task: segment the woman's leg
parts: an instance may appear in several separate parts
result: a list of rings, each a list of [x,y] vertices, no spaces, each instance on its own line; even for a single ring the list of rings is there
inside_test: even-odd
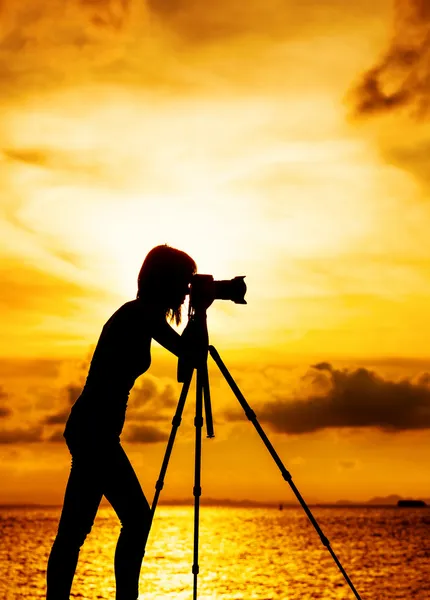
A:
[[[98,464],[89,456],[80,455],[72,459],[72,466],[66,489],[63,507],[56,538],[52,547],[47,568],[47,600],[69,600],[71,587],[77,564],[80,549],[92,527],[102,496],[103,481],[99,476]]]
[[[115,556],[116,600],[136,600],[138,596],[138,588],[140,571],[150,527],[150,508],[136,475],[122,447],[118,445],[110,461],[110,476],[106,480],[103,492],[118,516],[122,526],[116,549]]]

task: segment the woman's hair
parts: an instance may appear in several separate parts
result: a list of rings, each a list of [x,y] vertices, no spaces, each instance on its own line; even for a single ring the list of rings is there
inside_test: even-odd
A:
[[[138,276],[138,287],[137,298],[149,297],[156,302],[161,304],[166,302],[167,293],[172,283],[182,283],[184,279],[191,280],[192,275],[198,270],[195,261],[188,255],[184,252],[166,245],[155,246],[147,255],[143,263]],[[179,325],[181,321],[181,307],[173,306],[163,306],[167,318]]]

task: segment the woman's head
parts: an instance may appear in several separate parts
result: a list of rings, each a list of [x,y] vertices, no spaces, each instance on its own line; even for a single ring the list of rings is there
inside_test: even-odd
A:
[[[165,245],[160,245],[152,249],[145,258],[139,273],[137,298],[148,300],[162,308],[166,315],[179,324],[181,319],[181,306],[185,299],[189,284],[193,275],[197,270],[196,264],[192,258],[184,252]]]

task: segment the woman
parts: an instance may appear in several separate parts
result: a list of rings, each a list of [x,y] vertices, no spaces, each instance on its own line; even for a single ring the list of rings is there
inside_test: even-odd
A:
[[[120,443],[120,435],[124,423],[127,400],[136,378],[146,372],[151,363],[150,348],[152,338],[178,357],[181,350],[181,337],[167,322],[167,317],[179,324],[181,319],[181,307],[184,302],[192,276],[196,271],[195,261],[182,251],[164,245],[153,248],[146,257],[139,273],[137,298],[121,306],[104,325],[92,359],[84,389],[72,409],[66,425],[64,436],[72,457],[72,466],[66,489],[63,508],[56,537],[49,558],[47,572],[47,600],[68,600],[81,546],[92,527],[102,496],[106,496],[119,518],[122,526],[115,553],[116,600],[136,600],[138,596],[138,583],[140,570],[150,526],[150,508],[133,469]]]

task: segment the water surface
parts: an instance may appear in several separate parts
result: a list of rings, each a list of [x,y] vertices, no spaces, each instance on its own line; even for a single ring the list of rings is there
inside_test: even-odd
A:
[[[202,507],[200,521],[200,573],[198,577],[198,597],[202,600],[354,600],[354,596],[302,508],[273,509],[227,508]],[[312,508],[313,513],[363,600],[430,600],[430,509],[369,508]],[[58,522],[60,508],[26,508],[0,508],[0,600],[33,600],[44,598],[46,563]],[[188,507],[158,507],[141,574],[139,600],[172,599],[192,599],[193,525],[193,509]],[[115,600],[113,557],[120,526],[111,508],[101,508],[91,533],[82,549],[72,591],[71,598]]]

